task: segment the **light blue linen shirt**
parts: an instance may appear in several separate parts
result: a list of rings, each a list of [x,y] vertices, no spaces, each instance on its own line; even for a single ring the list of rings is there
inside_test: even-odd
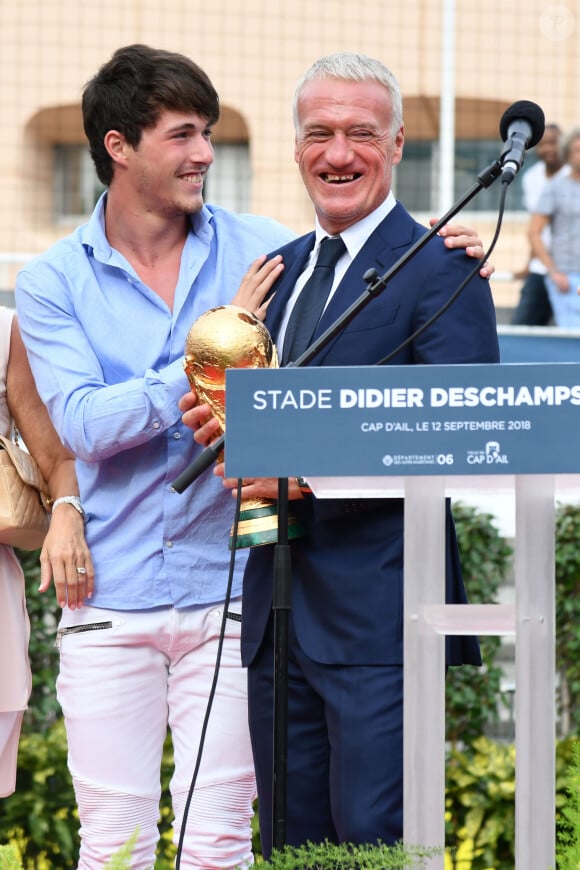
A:
[[[80,493],[87,515],[86,533],[96,571],[93,606],[122,610],[146,609],[170,605],[178,608],[224,600],[230,559],[228,544],[235,503],[209,469],[181,495],[171,491],[171,483],[199,452],[191,431],[182,425],[178,401],[189,387],[183,368],[184,341],[191,325],[205,310],[231,301],[250,262],[261,254],[277,248],[294,237],[290,230],[271,220],[206,206],[191,218],[192,228],[183,251],[173,310],[141,280],[127,260],[109,245],[104,230],[105,193],[98,203],[89,222],[25,266],[17,278],[16,299],[19,322],[40,393],[63,440],[76,456]],[[240,595],[246,552],[237,553],[233,595]]]

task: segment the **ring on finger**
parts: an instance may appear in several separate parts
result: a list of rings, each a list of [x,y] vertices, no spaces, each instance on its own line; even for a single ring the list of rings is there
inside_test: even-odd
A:
[[[81,566],[77,566],[76,569],[77,574],[84,575],[86,574],[86,568]]]

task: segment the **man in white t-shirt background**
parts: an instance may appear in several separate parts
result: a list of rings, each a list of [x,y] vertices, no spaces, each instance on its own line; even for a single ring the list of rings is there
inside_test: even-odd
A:
[[[538,161],[522,174],[523,201],[526,209],[530,215],[535,212],[538,201],[546,183],[557,176],[569,173],[569,167],[564,161],[561,145],[561,130],[556,123],[546,125],[544,135],[536,147]],[[552,309],[545,283],[546,268],[539,258],[530,255],[526,276],[520,292],[520,298],[511,320],[512,325],[528,325],[539,326],[548,325],[552,320]],[[550,230],[549,226],[544,229],[544,243],[548,249],[550,245]]]

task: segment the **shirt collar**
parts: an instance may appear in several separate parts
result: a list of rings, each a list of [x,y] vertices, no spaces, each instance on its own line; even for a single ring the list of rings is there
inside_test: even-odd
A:
[[[104,218],[107,193],[106,191],[100,196],[88,222],[81,229],[81,241],[84,247],[88,250],[92,250],[94,254],[98,259],[106,262],[110,258],[111,252],[111,248],[106,238],[104,223]]]
[[[87,250],[91,250],[96,258],[100,261],[106,263],[110,261],[114,255],[114,250],[109,243],[105,231],[105,214],[107,195],[106,190],[99,199],[88,222],[84,226],[81,231],[81,241]],[[210,227],[213,222],[213,212],[205,204],[200,211],[191,215],[190,220],[193,233],[203,241],[212,233]]]
[[[377,227],[396,205],[396,198],[391,190],[386,199],[372,212],[340,233],[352,261]],[[315,250],[317,250],[323,238],[328,236],[328,232],[324,230],[316,218],[315,231],[316,237]]]

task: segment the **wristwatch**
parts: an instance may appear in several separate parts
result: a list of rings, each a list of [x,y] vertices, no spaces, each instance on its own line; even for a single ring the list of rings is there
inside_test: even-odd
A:
[[[53,502],[52,507],[52,513],[54,510],[59,504],[69,504],[75,508],[84,519],[85,517],[85,513],[79,496],[72,495],[70,496],[65,496],[58,498]]]

